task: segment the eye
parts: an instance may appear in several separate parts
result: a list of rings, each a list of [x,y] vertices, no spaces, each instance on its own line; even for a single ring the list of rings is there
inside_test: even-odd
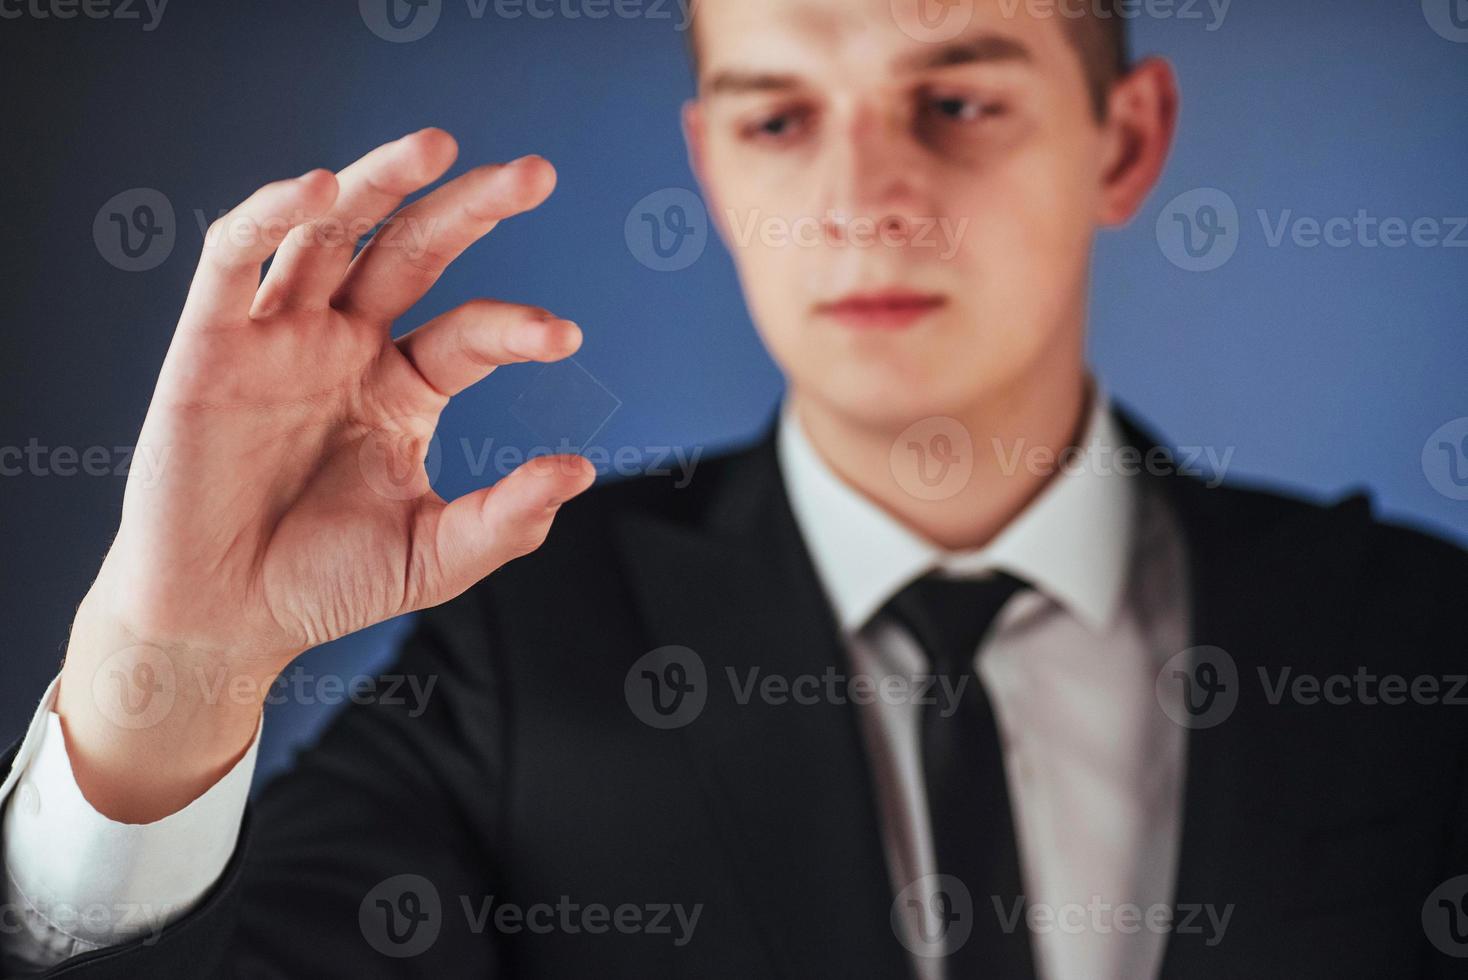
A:
[[[976,118],[981,114],[982,110],[976,103],[960,98],[940,98],[934,100],[932,104],[933,109],[939,114],[957,120],[967,121]]]
[[[782,115],[767,120],[758,127],[758,131],[762,135],[778,137],[787,133],[793,126],[793,119],[787,115]]]
[[[959,123],[973,123],[1003,114],[1003,107],[997,103],[986,102],[960,95],[940,95],[928,94],[923,96],[922,112],[940,121]]]
[[[809,115],[805,110],[788,110],[779,113],[757,117],[741,129],[741,135],[752,141],[774,143],[785,143],[799,136],[808,125]]]

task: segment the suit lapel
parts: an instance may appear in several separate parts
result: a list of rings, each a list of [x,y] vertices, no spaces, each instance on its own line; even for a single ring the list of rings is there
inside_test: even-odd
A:
[[[848,673],[838,630],[787,504],[771,438],[750,453],[730,461],[701,524],[694,526],[646,516],[630,519],[621,530],[630,581],[654,646],[677,645],[692,649],[704,663],[710,694],[698,718],[669,736],[682,738],[692,774],[704,789],[731,867],[750,911],[759,921],[776,974],[791,977],[859,975],[901,977],[910,967],[889,923],[891,892],[873,789],[855,708],[820,697],[815,704],[780,703],[759,693],[762,682]]]
[[[1181,840],[1174,903],[1180,917],[1201,908],[1231,914],[1235,941],[1217,941],[1210,929],[1175,930],[1169,936],[1161,977],[1192,979],[1236,976],[1252,966],[1267,973],[1270,967],[1251,937],[1271,934],[1276,927],[1269,917],[1291,904],[1291,851],[1296,843],[1280,813],[1299,790],[1282,766],[1281,738],[1289,737],[1298,745],[1316,735],[1308,728],[1282,735],[1280,710],[1265,699],[1256,671],[1290,660],[1294,650],[1344,648],[1343,618],[1324,611],[1350,594],[1357,570],[1349,545],[1314,533],[1308,522],[1279,521],[1280,509],[1229,489],[1210,489],[1196,478],[1175,473],[1147,476],[1170,502],[1179,521],[1187,554],[1190,601],[1190,649],[1209,647],[1224,650],[1236,671],[1237,703],[1221,723],[1188,729]],[[1121,424],[1130,444],[1145,451],[1161,444],[1123,415]]]
[[[693,777],[705,792],[731,867],[760,929],[777,975],[909,976],[911,967],[888,922],[892,897],[871,776],[855,711],[850,705],[773,703],[758,692],[761,681],[848,672],[837,628],[786,501],[771,438],[730,463],[700,520],[688,524],[646,514],[628,519],[620,529],[629,578],[652,643],[693,648],[706,666],[708,703],[694,722],[669,735],[682,739]],[[1176,474],[1148,477],[1175,507],[1189,560],[1190,644],[1227,650],[1239,671],[1239,701],[1226,723],[1188,731],[1181,844],[1174,902],[1178,910],[1232,907],[1235,923],[1289,904],[1291,883],[1284,874],[1293,840],[1273,816],[1287,777],[1278,770],[1279,713],[1264,701],[1252,672],[1261,665],[1278,664],[1294,646],[1344,643],[1341,631],[1321,607],[1348,594],[1356,570],[1345,543],[1336,552],[1307,528],[1271,526],[1276,510],[1244,505],[1247,497]],[[1252,957],[1247,943],[1211,943],[1207,929],[1170,934],[1161,974],[1165,978],[1223,977]],[[1145,452],[1161,444],[1122,414],[1126,441]],[[1317,587],[1301,608],[1302,580]]]

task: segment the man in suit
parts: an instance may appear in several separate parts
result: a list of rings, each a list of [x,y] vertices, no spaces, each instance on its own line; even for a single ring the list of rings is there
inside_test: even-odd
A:
[[[1325,506],[1198,479],[1115,405],[1085,367],[1083,335],[1092,238],[1135,214],[1162,169],[1176,122],[1175,82],[1162,61],[1128,62],[1115,10],[873,0],[709,0],[695,29],[700,94],[684,118],[694,167],[736,262],[756,326],[790,383],[778,420],[754,446],[702,466],[688,487],[653,477],[588,490],[591,468],[573,456],[536,460],[487,490],[444,503],[421,468],[427,437],[447,400],[503,363],[559,360],[578,349],[580,328],[541,309],[478,300],[392,341],[389,329],[467,245],[550,194],[555,172],[538,157],[464,173],[398,214],[431,233],[421,252],[381,235],[358,255],[338,228],[385,219],[453,164],[453,139],[424,129],[347,166],[265,186],[217,225],[203,255],[139,442],[171,450],[163,473],[129,482],[120,530],[77,616],[63,670],[10,761],[4,791],[5,908],[0,943],[11,971],[71,977],[492,976],[1165,978],[1455,976],[1468,949],[1468,735],[1460,708],[1466,556],[1433,538],[1375,522],[1363,497]],[[250,809],[244,804],[269,683],[302,651],[390,616],[426,608],[391,673],[425,698],[362,698]]]

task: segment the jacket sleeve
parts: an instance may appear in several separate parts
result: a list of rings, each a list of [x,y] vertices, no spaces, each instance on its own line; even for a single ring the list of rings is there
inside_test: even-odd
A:
[[[247,810],[234,854],[216,885],[191,912],[155,934],[67,959],[40,975],[83,980],[201,978],[499,976],[501,972],[491,930],[479,910],[495,890],[494,858],[502,784],[500,691],[489,661],[486,623],[473,591],[422,616],[391,667],[341,711],[318,741]]]

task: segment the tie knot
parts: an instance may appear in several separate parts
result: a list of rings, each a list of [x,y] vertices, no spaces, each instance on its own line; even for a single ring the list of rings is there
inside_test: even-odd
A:
[[[1028,586],[1024,581],[1007,573],[1000,572],[983,578],[961,579],[929,574],[912,582],[887,603],[884,610],[910,631],[928,657],[935,674],[955,679],[968,673],[972,668],[975,655],[997,616],[1011,597]]]

